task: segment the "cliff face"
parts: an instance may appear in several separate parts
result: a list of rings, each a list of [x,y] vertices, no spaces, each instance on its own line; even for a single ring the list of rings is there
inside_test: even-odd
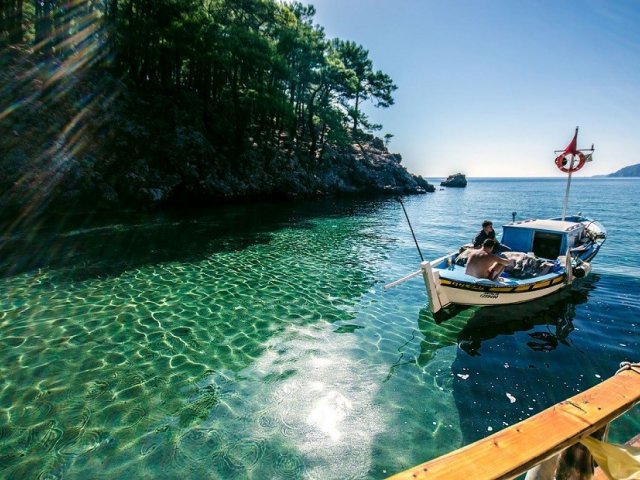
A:
[[[293,197],[344,194],[421,193],[435,189],[422,178],[412,175],[401,164],[401,155],[389,153],[380,139],[369,138],[347,147],[326,147],[313,156],[295,148],[295,142],[284,138],[279,145],[249,144],[238,150],[218,146],[208,127],[203,106],[195,95],[182,91],[141,90],[103,70],[54,77],[46,72],[55,71],[57,65],[46,66],[29,53],[14,48],[0,58],[0,98],[9,108],[0,109],[0,206],[5,209],[44,208],[55,206],[90,208],[125,207],[129,208],[186,203],[203,204],[218,202],[222,199]]]

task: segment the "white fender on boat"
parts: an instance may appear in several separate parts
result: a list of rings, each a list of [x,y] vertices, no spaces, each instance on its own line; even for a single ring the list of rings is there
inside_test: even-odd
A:
[[[570,250],[568,247],[566,254],[565,260],[566,282],[567,285],[571,285],[573,281],[573,274],[571,256]]]
[[[436,313],[442,309],[442,308],[450,303],[445,293],[440,291],[440,286],[439,275],[434,274],[431,264],[427,261],[421,262],[421,268],[429,299],[429,306],[432,313]]]
[[[572,273],[573,273],[574,277],[578,278],[582,278],[588,275],[591,271],[591,264],[587,262],[581,262],[580,264],[576,266]]]

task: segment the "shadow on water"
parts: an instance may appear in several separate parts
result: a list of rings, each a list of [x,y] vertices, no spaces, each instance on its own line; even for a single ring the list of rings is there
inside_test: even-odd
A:
[[[387,423],[394,426],[380,436],[380,443],[395,441],[406,445],[403,460],[382,457],[371,472],[372,479],[383,467],[399,471],[419,462],[447,453],[456,447],[468,444],[530,416],[554,403],[558,391],[565,398],[569,387],[560,385],[548,386],[560,377],[549,364],[566,364],[571,368],[570,355],[577,350],[572,344],[572,334],[579,307],[588,301],[590,292],[599,280],[595,275],[547,298],[525,304],[502,307],[470,307],[450,310],[448,319],[438,324],[428,307],[421,308],[416,327],[398,348],[399,355],[389,369],[383,382],[393,382],[412,394],[403,397],[397,416]],[[556,353],[564,357],[560,360],[550,360],[549,356]]]
[[[471,356],[479,356],[483,341],[490,340],[502,335],[512,335],[517,332],[527,332],[529,339],[526,344],[532,351],[550,351],[556,349],[560,343],[569,346],[569,335],[574,329],[573,323],[576,313],[576,306],[588,302],[588,292],[581,288],[579,289],[567,289],[549,297],[528,303],[489,309],[481,309],[469,320],[458,336],[458,344],[461,350]],[[543,330],[537,330],[535,326],[543,326]],[[591,281],[596,282],[595,276]]]
[[[569,346],[568,336],[573,330],[573,321],[576,306],[587,302],[589,294],[599,279],[598,275],[593,275],[568,288],[547,297],[531,302],[506,306],[488,307],[483,308],[470,306],[452,306],[434,316],[426,306],[420,310],[417,322],[423,336],[418,364],[422,366],[426,365],[436,353],[433,345],[440,347],[457,344],[461,351],[472,357],[481,355],[482,344],[499,336],[510,336],[526,333],[527,341],[525,345],[533,351],[549,351],[555,349],[560,343]]]
[[[237,251],[256,245],[269,243],[272,233],[283,228],[312,228],[312,220],[318,217],[359,215],[378,208],[383,202],[336,200],[310,202],[228,205],[205,209],[139,213],[124,212],[112,213],[55,215],[35,220],[0,220],[0,279],[44,268],[55,269],[69,269],[68,275],[77,280],[118,274],[126,270],[149,264],[172,261],[194,261],[218,252]]]
[[[575,322],[581,315],[581,306],[588,302],[590,294],[599,280],[599,275],[593,275],[549,297],[523,304],[474,310],[455,337],[458,347],[456,358],[452,365],[454,399],[461,419],[461,430],[465,444],[475,441],[532,415],[593,385],[594,376],[588,370],[581,347],[572,341],[572,333],[576,331]],[[477,410],[479,405],[483,406],[482,413]]]

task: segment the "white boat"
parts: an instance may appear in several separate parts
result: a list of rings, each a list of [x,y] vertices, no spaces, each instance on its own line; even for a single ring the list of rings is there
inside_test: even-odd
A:
[[[485,306],[513,304],[531,301],[553,293],[571,284],[575,278],[582,278],[591,272],[591,263],[606,239],[606,231],[600,222],[578,215],[566,217],[566,208],[572,173],[580,169],[591,155],[587,156],[584,152],[593,152],[593,148],[586,150],[577,150],[576,145],[578,128],[572,141],[556,158],[555,163],[561,171],[569,173],[562,216],[557,218],[524,220],[503,225],[503,233],[500,243],[512,251],[501,254],[524,268],[507,269],[496,279],[479,278],[466,274],[463,249],[457,250],[432,261],[423,261],[417,271],[384,287],[389,288],[421,274],[426,286],[431,312],[436,313],[450,305],[468,305]]]
[[[591,272],[591,262],[600,249],[606,238],[606,231],[599,222],[580,216],[572,216],[564,219],[528,220],[511,223],[503,226],[503,235],[500,243],[513,250],[502,254],[508,257],[519,258],[535,267],[528,270],[508,269],[495,280],[477,278],[465,273],[466,265],[460,261],[461,253],[454,252],[432,261],[421,263],[421,271],[429,296],[429,305],[433,314],[452,304],[485,306],[521,303],[537,299],[555,292],[571,284],[575,278],[582,278]]]

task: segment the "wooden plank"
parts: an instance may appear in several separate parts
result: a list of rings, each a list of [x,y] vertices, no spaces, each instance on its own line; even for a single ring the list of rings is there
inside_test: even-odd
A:
[[[578,441],[581,437],[592,433],[633,407],[640,399],[640,374],[632,370],[625,370],[594,387],[567,400],[559,403],[530,418],[465,447],[392,476],[392,480],[430,480],[437,479],[456,480],[484,480],[511,479],[525,472],[543,460],[557,453]]]

